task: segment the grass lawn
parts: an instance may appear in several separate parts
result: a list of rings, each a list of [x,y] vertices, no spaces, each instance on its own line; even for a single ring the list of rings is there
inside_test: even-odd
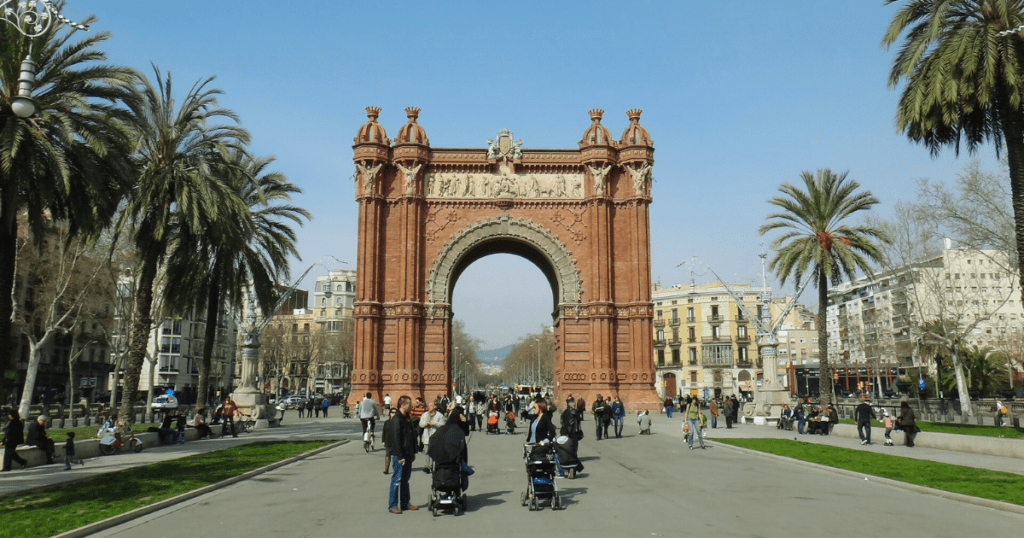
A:
[[[1018,439],[1024,438],[1024,428],[1015,428],[1011,426],[997,427],[989,425],[965,424],[941,422],[930,422],[917,420],[916,422],[923,432],[945,433],[991,437],[1000,437]],[[875,428],[884,428],[883,423],[873,420],[871,425]],[[851,419],[843,419],[838,423],[856,425],[855,421]]]
[[[90,480],[57,486],[38,492],[0,498],[0,537],[50,536],[166,499],[329,444],[335,441],[315,441],[293,442],[281,441],[242,445],[103,475]]]
[[[780,439],[717,439],[718,442],[829,466],[966,495],[1024,505],[1024,475],[942,463],[805,442]]]

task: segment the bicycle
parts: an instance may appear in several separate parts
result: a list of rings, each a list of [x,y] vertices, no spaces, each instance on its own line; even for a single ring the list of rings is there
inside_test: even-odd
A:
[[[100,449],[103,454],[107,455],[120,454],[122,448],[126,447],[135,453],[141,452],[143,448],[143,444],[141,440],[136,437],[134,432],[130,425],[125,428],[129,434],[129,438],[124,440],[121,433],[116,431],[111,435],[103,437],[100,441]]]
[[[241,431],[248,433],[252,433],[254,430],[256,422],[255,418],[251,415],[239,415],[239,419],[236,423],[237,428]]]
[[[374,450],[374,437],[375,421],[374,417],[369,419],[361,419],[363,427],[363,433],[364,449],[368,454]]]

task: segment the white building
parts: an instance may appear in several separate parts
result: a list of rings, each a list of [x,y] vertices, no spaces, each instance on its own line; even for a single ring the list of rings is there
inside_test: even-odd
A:
[[[829,353],[838,363],[883,365],[893,364],[903,367],[922,367],[920,348],[922,325],[942,321],[952,327],[964,346],[997,347],[1000,338],[1009,331],[1020,326],[1024,313],[1020,303],[1015,269],[1010,267],[1005,253],[999,251],[951,249],[947,241],[946,247],[938,257],[885,270],[830,289],[827,321]],[[927,369],[934,369],[934,363],[927,359],[923,365]]]

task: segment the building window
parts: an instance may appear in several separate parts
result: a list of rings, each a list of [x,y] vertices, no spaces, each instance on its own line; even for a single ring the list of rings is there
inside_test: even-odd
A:
[[[696,383],[697,381],[697,376],[698,372],[694,370],[690,372],[690,382],[692,383]]]
[[[663,366],[665,361],[664,349],[659,349],[657,353],[658,357],[658,364],[659,366]]]
[[[672,352],[672,365],[676,365],[680,364],[680,353],[679,349],[673,349]]]
[[[678,315],[678,309],[672,309],[671,312],[671,319],[673,323],[678,323],[679,320]]]
[[[696,348],[690,348],[688,349],[689,359],[689,364],[693,365],[697,364],[697,353]]]
[[[741,338],[747,338],[747,333],[746,326],[742,325],[738,327],[738,337]]]
[[[694,308],[692,307],[688,307],[687,310],[687,318],[688,322],[693,322],[695,321],[695,317]]]

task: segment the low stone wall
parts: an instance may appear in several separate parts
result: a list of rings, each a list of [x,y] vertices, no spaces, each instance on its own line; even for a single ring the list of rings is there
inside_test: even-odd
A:
[[[87,459],[102,456],[99,438],[90,438],[86,439],[76,438],[75,443],[75,459]],[[18,446],[17,451],[18,455],[27,460],[29,467],[45,465],[45,456],[42,451],[34,447]],[[172,443],[161,443],[158,433],[146,433],[136,433],[136,438],[142,441],[144,450]],[[56,454],[55,465],[62,464],[64,456],[64,439],[55,439],[56,445],[55,450]],[[199,440],[199,432],[195,429],[190,427],[185,429],[186,441],[195,441]],[[215,425],[211,427],[215,438],[219,436],[221,431],[220,425]],[[127,455],[131,452],[124,448],[121,455]],[[0,455],[4,452],[0,448]],[[17,469],[17,464],[12,465]]]
[[[963,452],[975,453],[1024,459],[1024,439],[1015,439],[929,432],[925,431],[918,434],[915,439],[915,446],[935,448]],[[859,439],[856,425],[848,424],[836,424],[830,435]],[[884,435],[884,428],[874,427],[872,431],[872,443],[883,443]],[[890,435],[896,445],[903,445],[905,441],[903,432],[894,431]]]

